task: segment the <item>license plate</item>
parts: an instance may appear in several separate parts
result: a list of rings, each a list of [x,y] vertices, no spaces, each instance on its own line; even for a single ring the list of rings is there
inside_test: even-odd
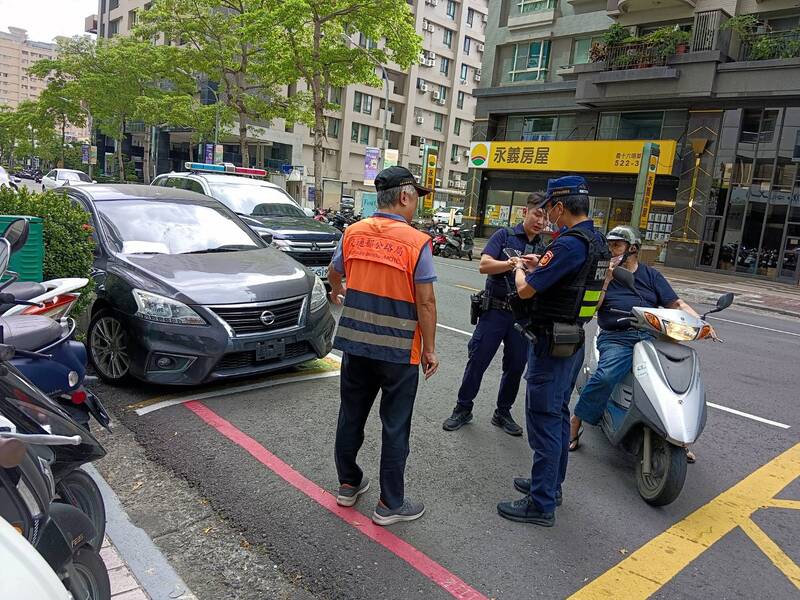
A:
[[[328,268],[329,267],[326,266],[322,267],[310,267],[310,269],[313,273],[321,278],[327,278],[328,272]]]
[[[256,346],[256,361],[264,361],[276,358],[284,355],[285,351],[285,344],[283,340],[258,342]]]

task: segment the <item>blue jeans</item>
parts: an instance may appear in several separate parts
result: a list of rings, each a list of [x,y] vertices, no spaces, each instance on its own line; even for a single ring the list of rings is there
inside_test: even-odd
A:
[[[620,383],[631,370],[634,345],[642,340],[653,339],[651,334],[639,330],[611,331],[602,330],[597,339],[597,346],[599,353],[598,367],[585,386],[575,407],[574,414],[583,421],[593,425],[599,424],[613,390],[616,385]]]

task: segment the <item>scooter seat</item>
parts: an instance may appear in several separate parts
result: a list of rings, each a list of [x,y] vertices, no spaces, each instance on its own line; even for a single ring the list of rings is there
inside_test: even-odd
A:
[[[26,301],[43,294],[47,291],[46,287],[40,283],[34,282],[14,282],[2,290],[2,292],[13,294],[16,299]],[[10,303],[8,304],[0,304],[0,314],[4,313],[15,305]]]
[[[63,333],[60,323],[48,317],[35,315],[14,315],[7,317],[0,317],[0,327],[2,327],[3,343],[13,346],[21,350],[36,351],[58,340]]]

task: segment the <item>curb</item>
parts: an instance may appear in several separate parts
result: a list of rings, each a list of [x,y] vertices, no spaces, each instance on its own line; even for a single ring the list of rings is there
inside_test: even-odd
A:
[[[106,534],[146,593],[155,600],[169,599],[182,600],[198,600],[146,533],[131,522],[115,493],[102,476],[91,464],[82,467],[90,474],[97,484],[102,494],[106,506],[107,520]]]

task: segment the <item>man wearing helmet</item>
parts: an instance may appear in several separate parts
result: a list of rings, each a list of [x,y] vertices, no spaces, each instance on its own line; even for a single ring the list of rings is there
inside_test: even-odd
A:
[[[606,238],[613,257],[602,290],[597,316],[600,332],[597,338],[599,357],[597,368],[585,386],[575,407],[571,423],[569,451],[574,451],[579,447],[583,421],[593,425],[599,424],[613,389],[631,370],[634,344],[642,340],[652,338],[651,334],[632,328],[628,322],[618,322],[618,316],[611,309],[629,312],[634,306],[663,307],[682,310],[698,318],[698,314],[687,303],[680,299],[663,275],[656,270],[638,261],[638,252],[642,242],[637,231],[628,226],[617,226],[608,233]],[[641,297],[611,278],[613,268],[618,265],[634,273],[635,287]],[[687,451],[687,460],[694,463],[694,455]]]

